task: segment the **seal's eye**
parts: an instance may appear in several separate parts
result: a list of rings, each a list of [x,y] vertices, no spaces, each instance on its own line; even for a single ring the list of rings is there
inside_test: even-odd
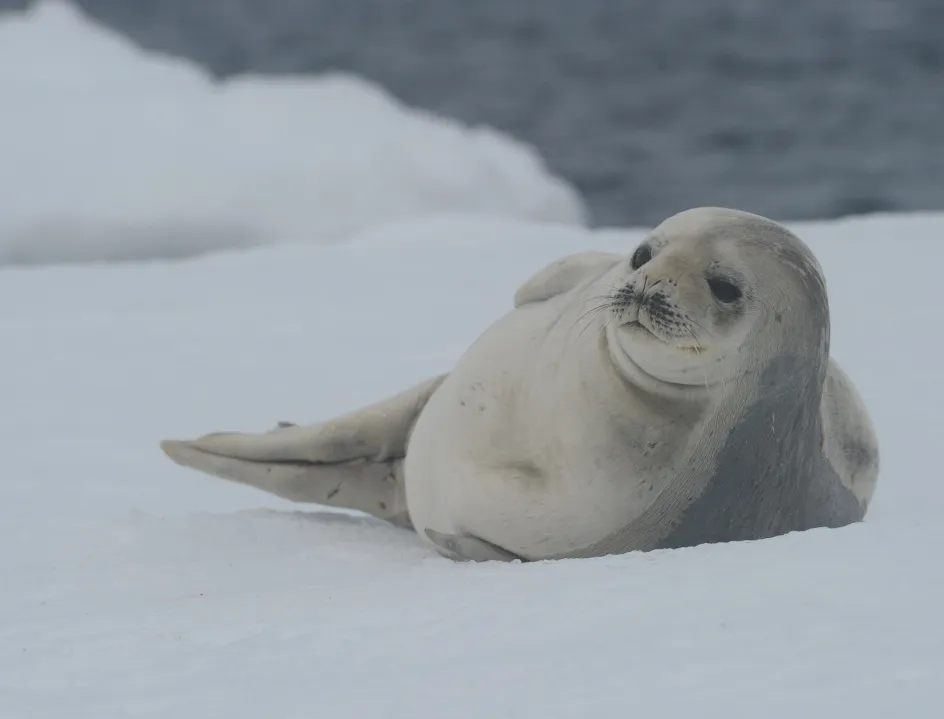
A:
[[[709,287],[714,296],[722,303],[732,303],[738,300],[742,295],[741,290],[735,285],[729,281],[717,278],[708,278],[707,281]]]
[[[652,256],[651,248],[647,244],[643,244],[638,247],[632,256],[631,261],[631,266],[633,270],[635,270],[649,262],[651,260]]]

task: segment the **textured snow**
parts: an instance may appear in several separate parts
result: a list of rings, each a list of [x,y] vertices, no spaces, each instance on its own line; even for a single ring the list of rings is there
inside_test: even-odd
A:
[[[143,52],[126,40],[88,21],[78,10],[58,0],[44,0],[25,13],[0,16],[0,264],[116,260],[193,255],[218,249],[287,242],[336,243],[356,232],[388,222],[453,211],[572,224],[584,224],[585,207],[571,186],[550,174],[533,148],[487,127],[469,127],[403,105],[379,87],[363,79],[341,74],[275,80],[246,77],[218,84],[196,67],[176,59]]]
[[[764,541],[534,564],[454,564],[431,553],[413,535],[365,517],[298,505],[181,468],[160,454],[158,440],[220,429],[263,430],[279,420],[312,421],[370,402],[447,368],[484,327],[509,308],[517,284],[554,257],[589,248],[628,251],[642,231],[595,231],[514,221],[458,217],[391,225],[331,246],[291,245],[220,254],[180,263],[0,269],[0,388],[4,470],[0,490],[0,717],[333,717],[720,717],[932,717],[938,714],[944,651],[941,511],[944,491],[938,452],[942,435],[938,282],[944,214],[794,225],[821,259],[830,285],[834,355],[854,378],[875,418],[884,464],[873,508],[864,523],[838,530],[817,530]]]

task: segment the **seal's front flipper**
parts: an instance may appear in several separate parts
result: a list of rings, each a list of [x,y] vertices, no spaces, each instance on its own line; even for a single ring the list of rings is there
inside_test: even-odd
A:
[[[591,251],[566,256],[541,269],[518,288],[514,298],[515,309],[524,305],[544,301],[573,289],[585,281],[603,274],[624,259],[624,255]]]
[[[409,525],[401,467],[412,427],[429,398],[446,376],[441,375],[375,404],[324,422],[303,426],[282,422],[275,429],[259,434],[228,432],[212,433],[190,441],[166,440],[161,443],[162,450],[176,463],[222,478],[248,485],[293,501],[314,503],[362,511],[398,524]]]
[[[523,558],[485,540],[469,535],[458,535],[446,534],[427,528],[425,534],[447,558],[457,561],[471,561],[475,562],[492,561],[528,561]]]

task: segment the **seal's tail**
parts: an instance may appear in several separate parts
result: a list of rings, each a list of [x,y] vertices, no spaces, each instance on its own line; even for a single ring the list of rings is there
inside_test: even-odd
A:
[[[405,499],[403,464],[409,435],[417,417],[429,398],[446,376],[442,375],[375,404],[328,421],[305,426],[282,423],[274,429],[260,434],[229,432],[212,433],[193,440],[163,440],[160,447],[176,463],[214,476],[248,485],[290,500],[358,510],[403,526],[411,525]]]

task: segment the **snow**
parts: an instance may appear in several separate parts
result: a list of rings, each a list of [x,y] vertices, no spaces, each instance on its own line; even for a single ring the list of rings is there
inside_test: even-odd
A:
[[[447,368],[482,329],[508,308],[517,283],[555,256],[588,248],[627,251],[643,231],[597,231],[482,217],[452,217],[387,225],[335,246],[293,245],[221,253],[185,262],[0,269],[0,315],[3,460],[0,620],[0,717],[512,717],[607,717],[629,713],[659,717],[936,716],[944,656],[941,508],[944,489],[937,456],[942,428],[937,293],[944,215],[895,216],[793,225],[817,252],[830,282],[834,355],[855,379],[874,416],[882,444],[883,468],[875,503],[865,523],[839,530],[818,530],[765,541],[536,564],[454,564],[431,553],[411,534],[362,516],[299,505],[175,466],[158,451],[157,440],[221,429],[262,430],[281,419],[310,422],[370,402]],[[908,301],[887,278],[906,262]]]
[[[139,53],[59,4],[47,3],[0,23],[0,263],[0,539],[0,717],[355,718],[695,716],[737,718],[937,716],[944,655],[942,549],[944,484],[937,453],[942,435],[938,282],[943,255],[944,214],[884,216],[792,225],[812,246],[827,272],[833,319],[833,353],[856,382],[876,421],[884,463],[875,502],[865,522],[839,530],[817,530],[764,541],[536,564],[454,564],[428,551],[413,534],[358,515],[299,505],[178,467],[161,454],[157,441],[223,429],[262,431],[279,420],[314,421],[374,401],[448,368],[485,326],[509,309],[517,285],[553,258],[587,249],[630,251],[645,230],[586,230],[579,201],[520,143],[409,111],[355,77],[214,85],[187,65]],[[162,258],[116,265],[61,262]]]
[[[179,60],[142,52],[128,41],[90,22],[69,3],[46,0],[25,13],[0,15],[0,264],[66,262],[178,257],[226,248],[293,242],[332,243],[382,223],[441,213],[463,212],[579,225],[585,222],[585,207],[572,187],[549,173],[533,148],[487,127],[467,127],[403,105],[381,88],[360,78],[339,74],[275,80],[246,77],[219,84],[197,68]]]

